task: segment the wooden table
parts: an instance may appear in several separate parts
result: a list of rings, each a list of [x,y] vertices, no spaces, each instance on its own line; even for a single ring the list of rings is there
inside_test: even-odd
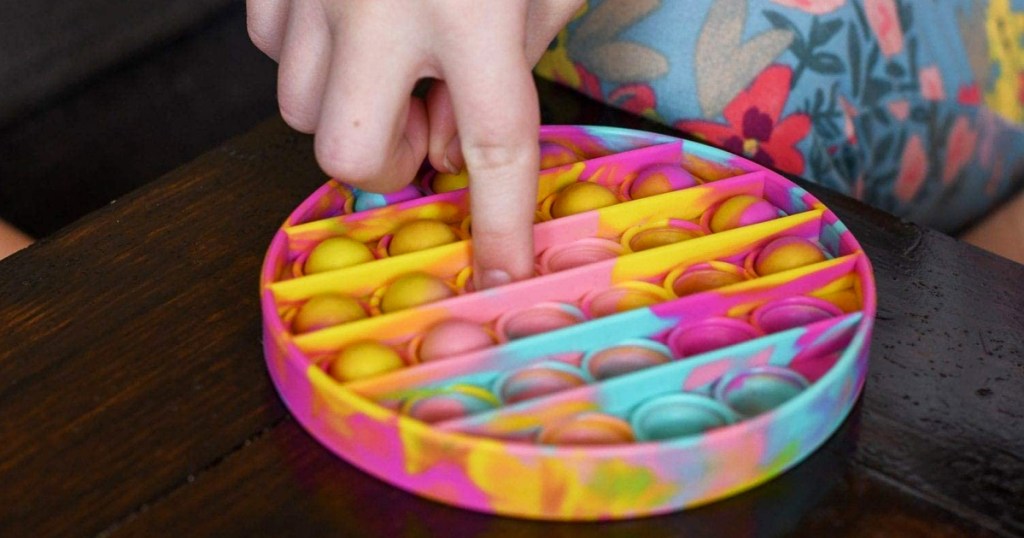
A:
[[[257,280],[263,253],[284,216],[326,180],[313,161],[310,139],[273,120],[0,264],[0,536],[254,536],[664,536],[951,536],[1024,535],[1024,267],[816,187],[812,190],[849,225],[873,261],[878,283],[879,308],[866,391],[849,419],[825,445],[801,465],[755,490],[702,508],[654,518],[604,524],[558,524],[517,520],[474,513],[424,500],[368,477],[321,447],[290,416],[271,386],[261,352]],[[547,123],[598,123],[664,130],[547,84],[541,84]]]

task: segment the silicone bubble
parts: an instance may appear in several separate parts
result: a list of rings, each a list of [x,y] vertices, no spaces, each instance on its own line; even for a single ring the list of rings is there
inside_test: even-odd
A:
[[[757,275],[768,275],[799,267],[821,262],[827,257],[820,247],[809,240],[798,236],[780,237],[770,242],[757,252],[753,260],[753,268]]]
[[[365,307],[354,298],[338,294],[327,293],[312,297],[299,308],[292,322],[294,332],[299,333],[304,333],[365,318],[367,314]]]
[[[673,163],[664,163],[644,167],[637,175],[631,184],[629,190],[630,198],[637,199],[650,197],[698,185],[697,179],[680,165]]]
[[[419,251],[458,241],[460,239],[454,228],[440,221],[427,219],[421,219],[404,223],[395,230],[388,245],[388,253],[393,256]]]
[[[432,192],[440,194],[469,187],[469,181],[468,170],[463,170],[456,174],[446,173],[437,173],[433,178],[430,184]]]
[[[384,289],[380,298],[379,307],[383,313],[391,313],[444,299],[456,295],[453,289],[440,278],[421,272],[414,272],[402,276],[396,279]]]
[[[494,391],[503,403],[510,404],[585,385],[588,381],[585,373],[581,370],[561,362],[551,361],[546,361],[510,372],[502,376],[496,381]]]
[[[747,226],[770,220],[778,216],[779,210],[769,202],[761,198],[751,195],[738,195],[726,200],[712,212],[708,226],[714,232],[720,232],[740,227]]]
[[[632,228],[623,235],[622,244],[632,252],[638,252],[685,241],[705,235],[705,231],[698,225],[688,221],[675,219],[667,220]]]
[[[355,195],[354,207],[355,211],[365,211],[382,207],[414,199],[419,197],[423,194],[415,185],[409,185],[396,192],[384,194],[363,191],[356,189],[352,189]]]
[[[670,298],[670,294],[663,287],[645,282],[625,282],[614,287],[590,292],[582,298],[582,305],[583,311],[592,317],[602,317],[641,308],[662,302]]]
[[[735,413],[728,407],[715,400],[699,394],[677,393],[653,398],[640,405],[631,415],[630,421],[638,439],[645,441],[667,440],[698,435],[713,429],[729,425],[735,420]]]
[[[738,414],[745,417],[751,417],[773,410],[796,396],[810,385],[808,381],[795,371],[782,367],[766,365],[731,372],[722,377],[715,385],[714,395],[717,400],[726,404]]]
[[[440,390],[430,391],[411,397],[404,402],[400,410],[401,413],[428,423],[435,423],[471,415],[498,407],[500,403],[492,393],[481,387],[470,385],[456,385]]]
[[[427,362],[438,360],[488,347],[494,344],[495,339],[487,329],[480,324],[465,320],[457,319],[450,319],[438,323],[430,327],[419,342],[417,354],[420,361]]]
[[[598,413],[584,413],[545,427],[538,432],[537,441],[542,444],[557,445],[610,445],[628,443],[635,441],[631,426],[623,419],[610,415]]]
[[[376,376],[401,368],[404,364],[399,354],[394,350],[386,345],[375,342],[366,341],[352,344],[344,348],[329,364],[328,371],[332,377],[340,381],[349,381]]]
[[[372,252],[365,244],[346,237],[336,237],[323,240],[309,253],[305,263],[304,270],[306,274],[311,274],[340,269],[368,262],[374,259]]]
[[[613,205],[619,202],[613,191],[599,184],[588,182],[578,182],[570,185],[558,192],[551,206],[551,215],[555,218],[560,218]]]
[[[743,268],[726,262],[711,261],[683,268],[672,272],[668,277],[668,285],[678,297],[682,297],[696,293],[720,288],[741,282],[747,279],[748,275]]]
[[[819,321],[841,315],[842,311],[833,304],[827,301],[811,297],[793,297],[772,302],[764,305],[755,310],[752,315],[752,324],[767,333],[771,333],[810,324]]]
[[[666,363],[672,360],[672,353],[669,348],[661,344],[648,340],[629,340],[607,348],[595,350],[587,354],[583,360],[582,367],[592,378],[600,380],[608,379],[635,371]]]
[[[570,148],[564,146],[557,143],[552,142],[540,141],[540,169],[549,169],[579,161],[579,156]]]
[[[577,324],[585,320],[583,312],[574,306],[567,304],[550,302],[552,303],[540,303],[524,309],[508,311],[496,320],[496,332],[501,340],[514,340],[532,335],[551,331]]]
[[[618,257],[625,251],[622,247],[614,241],[598,238],[584,238],[571,243],[555,245],[545,250],[539,258],[539,272],[544,273],[552,273],[566,270]]]
[[[695,355],[740,343],[754,338],[759,335],[758,329],[745,321],[726,317],[706,318],[698,323],[677,327],[670,332],[667,339],[669,346],[675,354],[686,357]]]

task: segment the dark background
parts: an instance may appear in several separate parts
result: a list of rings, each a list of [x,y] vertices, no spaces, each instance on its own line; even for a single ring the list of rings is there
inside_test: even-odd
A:
[[[246,33],[244,0],[0,0],[0,216],[36,237],[44,237],[251,127],[276,113],[276,65],[252,45]]]

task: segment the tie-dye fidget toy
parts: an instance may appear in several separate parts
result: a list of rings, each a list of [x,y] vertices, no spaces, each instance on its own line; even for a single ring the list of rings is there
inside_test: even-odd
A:
[[[271,242],[261,276],[266,358],[275,386],[294,415],[321,443],[364,471],[420,495],[470,509],[533,518],[575,520],[625,518],[677,510],[732,495],[767,480],[802,460],[832,433],[848,413],[864,384],[876,293],[869,261],[848,229],[815,198],[782,177],[744,159],[710,147],[664,135],[607,127],[548,126],[541,129],[542,164],[535,231],[537,277],[481,292],[472,291],[469,205],[465,177],[424,171],[408,189],[392,195],[363,193],[331,180],[297,208]]]

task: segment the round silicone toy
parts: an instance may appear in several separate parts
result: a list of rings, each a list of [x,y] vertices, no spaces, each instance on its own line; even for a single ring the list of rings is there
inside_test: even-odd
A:
[[[488,290],[470,287],[473,259],[469,190],[460,178],[424,169],[400,196],[367,195],[333,178],[298,206],[271,241],[260,278],[266,367],[288,409],[317,441],[354,466],[394,486],[453,506],[516,517],[566,521],[623,519],[681,510],[738,494],[797,465],[834,433],[854,405],[865,381],[876,300],[870,261],[847,227],[821,202],[787,179],[740,156],[691,141],[653,133],[608,127],[542,126],[534,236],[535,276]]]

